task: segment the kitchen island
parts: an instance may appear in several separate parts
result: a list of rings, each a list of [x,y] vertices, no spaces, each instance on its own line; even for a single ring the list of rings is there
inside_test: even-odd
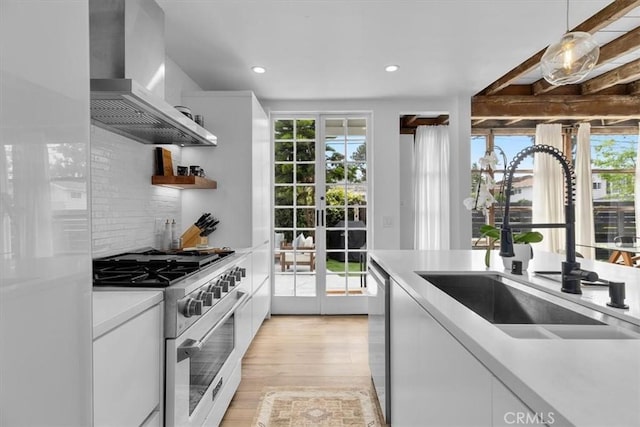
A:
[[[636,426],[640,425],[640,339],[604,339],[600,338],[568,339],[516,338],[487,321],[430,283],[417,273],[462,273],[469,272],[497,274],[509,280],[577,304],[631,324],[631,329],[640,327],[640,270],[602,262],[578,259],[584,269],[595,271],[605,280],[626,282],[626,310],[608,307],[608,287],[583,287],[583,295],[561,293],[558,281],[534,274],[534,271],[559,270],[563,256],[538,251],[522,276],[505,271],[496,250],[493,254],[490,268],[484,266],[484,251],[453,250],[449,251],[372,251],[371,260],[379,264],[391,277],[391,391],[392,425],[399,426],[430,422],[434,425],[517,425]]]

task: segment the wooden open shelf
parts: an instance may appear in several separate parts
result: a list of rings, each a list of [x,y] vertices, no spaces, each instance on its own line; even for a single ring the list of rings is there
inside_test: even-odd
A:
[[[162,186],[181,189],[217,189],[217,182],[209,179],[195,176],[166,176],[154,175],[152,178],[152,184]]]

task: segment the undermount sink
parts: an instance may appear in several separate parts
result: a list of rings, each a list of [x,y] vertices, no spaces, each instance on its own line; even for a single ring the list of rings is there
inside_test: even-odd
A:
[[[425,279],[448,295],[503,331],[514,338],[533,339],[639,339],[640,335],[622,328],[612,326],[535,295],[531,292],[521,289],[523,285],[512,286],[504,282],[501,276],[486,274],[419,274]]]
[[[583,325],[604,325],[600,321],[590,318],[508,285],[501,281],[498,276],[490,275],[464,275],[423,275],[422,277],[488,321],[494,324],[560,324]]]

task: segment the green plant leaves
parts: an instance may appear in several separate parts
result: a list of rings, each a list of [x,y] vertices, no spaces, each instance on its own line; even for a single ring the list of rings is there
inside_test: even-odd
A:
[[[536,231],[531,231],[527,232],[523,232],[515,234],[513,238],[514,243],[535,243],[539,242],[543,240],[543,235]]]

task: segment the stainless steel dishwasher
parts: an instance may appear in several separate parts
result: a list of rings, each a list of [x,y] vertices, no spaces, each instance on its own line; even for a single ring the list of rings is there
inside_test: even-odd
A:
[[[368,266],[368,274],[370,278],[368,289],[368,295],[369,365],[374,386],[386,424],[391,425],[390,374],[390,343],[389,339],[390,323],[389,315],[390,299],[389,293],[390,287],[390,278],[387,272],[372,259]]]

